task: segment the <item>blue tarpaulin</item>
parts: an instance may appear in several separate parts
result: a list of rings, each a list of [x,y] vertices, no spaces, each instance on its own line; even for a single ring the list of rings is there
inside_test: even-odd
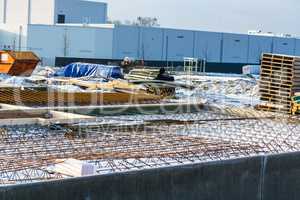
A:
[[[63,68],[63,69],[58,70],[54,75],[54,76],[67,77],[75,77],[73,78],[80,77],[86,77],[103,78],[108,79],[112,78],[114,79],[123,78],[122,72],[120,67],[118,66],[113,66],[96,64],[84,63],[71,63]]]

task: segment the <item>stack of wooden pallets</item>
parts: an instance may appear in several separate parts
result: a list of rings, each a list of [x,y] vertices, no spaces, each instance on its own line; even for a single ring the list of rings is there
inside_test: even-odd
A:
[[[258,105],[258,109],[266,111],[271,111],[289,113],[291,112],[292,102],[292,98],[296,92],[300,92],[300,57],[272,54],[263,54],[262,59],[261,67],[260,82],[259,87],[260,89],[261,99],[264,103]]]

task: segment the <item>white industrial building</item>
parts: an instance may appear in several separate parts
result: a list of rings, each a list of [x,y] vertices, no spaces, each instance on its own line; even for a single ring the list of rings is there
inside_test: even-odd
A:
[[[90,0],[0,0],[0,7],[1,11],[0,22],[4,24],[14,25],[41,24],[53,25],[57,23],[82,23],[99,24],[106,23],[107,17],[107,4]]]
[[[291,38],[271,36],[262,36],[250,34],[236,34],[162,28],[155,28],[132,26],[127,26],[106,24],[107,16],[107,5],[103,3],[84,0],[0,0],[0,8],[2,12],[0,18],[0,48],[5,49],[28,50],[36,52],[42,59],[44,65],[55,65],[58,58],[67,60],[86,59],[95,61],[108,60],[120,60],[126,57],[130,57],[155,63],[170,62],[182,62],[184,57],[193,57],[204,59],[208,62],[208,70],[217,71],[226,71],[237,72],[245,64],[259,64],[261,53],[268,52],[295,55],[300,55],[300,40],[295,38]]]

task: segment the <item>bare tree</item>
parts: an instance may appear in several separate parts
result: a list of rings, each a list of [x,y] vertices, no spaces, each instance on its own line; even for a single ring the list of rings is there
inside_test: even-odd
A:
[[[118,20],[108,20],[108,24],[109,23],[117,25],[132,25],[136,26],[151,27],[158,27],[161,25],[158,22],[158,18],[154,17],[143,17],[139,16],[135,21],[126,20],[122,21]]]
[[[137,17],[137,19],[135,25],[139,26],[152,27],[158,27],[160,26],[158,22],[158,20],[155,16],[154,18],[150,17],[142,17],[141,16]]]

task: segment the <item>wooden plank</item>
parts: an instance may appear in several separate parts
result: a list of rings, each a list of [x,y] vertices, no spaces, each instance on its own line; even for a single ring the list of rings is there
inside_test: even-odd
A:
[[[287,89],[292,89],[293,85],[279,82],[275,82],[269,81],[260,80],[258,84],[260,88],[261,86],[264,87],[274,87],[278,89],[282,89],[280,88]]]
[[[262,65],[265,66],[275,66],[291,69],[293,69],[295,65],[292,63],[284,61],[281,62],[277,61],[262,60]]]
[[[285,67],[272,65],[271,64],[269,65],[261,65],[261,70],[277,71],[281,71],[279,72],[283,71],[287,72],[294,73],[294,68]]]
[[[271,102],[276,103],[281,105],[282,104],[288,105],[292,103],[292,101],[290,100],[277,98],[271,97],[260,96],[262,97],[260,98],[261,100]]]
[[[278,88],[270,86],[262,86],[258,89],[261,91],[267,91],[265,92],[272,91],[270,92],[274,91],[278,91],[276,92],[281,91],[288,93],[292,94],[290,93],[292,93],[292,89],[282,88]]]
[[[259,91],[260,92],[263,94],[263,93],[268,94],[273,94],[287,96],[292,96],[292,92],[290,91],[285,91],[281,90],[271,89],[260,88]]]
[[[292,86],[293,85],[293,81],[292,80],[280,79],[281,78],[266,77],[262,76],[261,79],[261,81],[271,82],[272,83],[283,84]]]
[[[257,105],[256,108],[257,110],[271,112],[279,112],[288,114],[291,113],[291,109],[289,108],[282,108],[275,105],[274,106],[270,105]]]
[[[277,100],[279,101],[283,100],[287,102],[291,102],[291,97],[293,96],[286,96],[274,94],[262,93],[261,92],[261,97],[266,98],[273,100]]]
[[[285,69],[279,68],[281,69],[275,69],[271,67],[272,68],[261,68],[261,71],[267,73],[273,73],[271,72],[276,73],[281,73],[292,76],[295,74],[297,74],[291,69]]]

